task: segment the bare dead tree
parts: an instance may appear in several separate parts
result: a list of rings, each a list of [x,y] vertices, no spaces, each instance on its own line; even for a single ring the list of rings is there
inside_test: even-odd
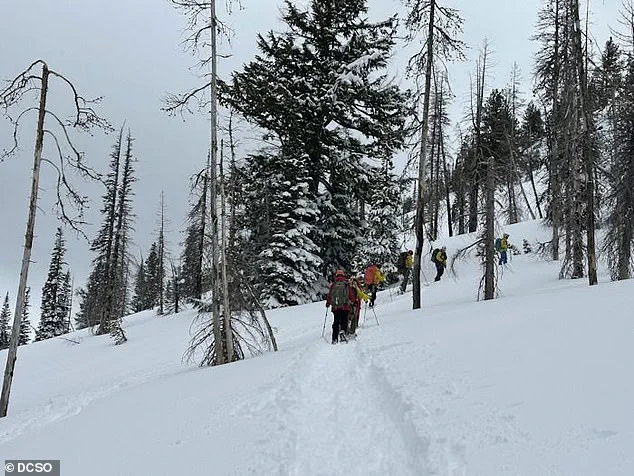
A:
[[[424,212],[425,205],[424,201],[429,120],[430,100],[434,63],[449,59],[454,56],[461,56],[464,45],[458,36],[462,31],[462,20],[455,9],[440,5],[438,0],[409,0],[405,2],[409,9],[406,25],[410,33],[409,40],[417,38],[421,30],[426,32],[422,50],[410,60],[410,65],[417,74],[423,74],[424,82],[422,101],[422,114],[420,134],[418,177],[416,200],[416,211],[415,228],[416,242],[414,258],[413,285],[413,309],[419,309],[421,305],[421,261],[425,235]]]
[[[83,177],[99,179],[99,174],[84,164],[83,155],[76,147],[70,137],[70,130],[75,129],[84,132],[89,132],[95,128],[111,131],[111,126],[106,120],[98,116],[93,107],[101,98],[89,100],[80,95],[72,82],[60,73],[50,69],[43,60],[37,60],[12,80],[5,88],[0,90],[0,111],[13,125],[13,142],[10,148],[0,153],[0,162],[16,154],[19,149],[18,133],[22,122],[29,113],[37,111],[38,116],[37,124],[30,200],[17,300],[14,317],[12,337],[7,357],[0,403],[0,417],[6,417],[17,352],[21,319],[23,314],[31,254],[33,245],[41,166],[43,162],[51,166],[57,174],[56,201],[56,209],[62,221],[85,237],[80,227],[84,223],[83,212],[88,200],[72,186],[67,172],[72,171]],[[73,109],[73,117],[63,120],[54,112],[46,108],[50,79],[58,81],[69,90]],[[28,98],[33,93],[39,93],[39,107],[31,106],[14,113],[23,99]],[[53,148],[57,155],[56,159],[43,157],[44,137],[51,137]],[[74,207],[77,215],[71,216],[70,211]],[[47,128],[47,118],[51,124],[51,129]],[[68,150],[67,154],[62,153],[64,149]],[[36,72],[41,67],[41,73]]]
[[[199,111],[210,112],[210,158],[207,176],[209,180],[209,223],[208,242],[211,249],[211,295],[200,300],[198,321],[201,327],[193,337],[187,356],[195,356],[199,347],[203,349],[201,365],[218,365],[244,358],[242,345],[254,352],[259,348],[253,342],[258,340],[259,328],[253,319],[242,320],[242,309],[234,304],[230,292],[236,285],[228,285],[239,273],[228,260],[226,249],[226,218],[223,170],[218,178],[218,82],[217,67],[219,34],[228,39],[230,31],[217,17],[215,0],[204,2],[197,0],[172,0],[172,4],[181,10],[187,17],[187,29],[190,33],[184,43],[185,47],[198,58],[198,66],[202,71],[203,84],[182,94],[170,95],[165,98],[164,110],[170,114]],[[221,214],[219,222],[217,197],[221,195]],[[235,2],[230,1],[226,4],[229,8]],[[221,308],[221,299],[224,304]]]

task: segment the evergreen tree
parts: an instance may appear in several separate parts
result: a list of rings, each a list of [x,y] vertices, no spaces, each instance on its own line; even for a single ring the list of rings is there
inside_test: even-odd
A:
[[[142,256],[138,265],[135,279],[134,296],[132,302],[132,308],[133,312],[139,312],[147,309],[147,304],[148,300],[147,295],[147,288],[146,267]]]
[[[66,274],[64,270],[64,258],[66,251],[62,229],[58,228],[56,233],[55,242],[52,253],[47,278],[42,290],[41,313],[40,321],[36,335],[36,341],[40,341],[61,335],[67,332],[67,326],[66,322],[68,313],[67,303],[69,298],[66,284]]]
[[[232,83],[220,86],[225,100],[248,120],[273,133],[282,145],[283,150],[271,156],[282,162],[274,168],[279,171],[288,159],[305,169],[298,173],[308,185],[308,190],[301,191],[302,199],[318,205],[318,214],[308,216],[302,221],[305,232],[318,248],[317,253],[323,262],[322,273],[326,274],[335,267],[350,266],[356,247],[360,221],[356,203],[368,200],[367,193],[373,170],[362,161],[387,158],[403,146],[406,134],[405,119],[407,112],[408,96],[387,78],[386,68],[393,48],[396,31],[395,17],[375,24],[366,20],[367,8],[365,0],[312,0],[306,12],[287,0],[282,18],[288,29],[281,33],[270,32],[258,38],[259,55],[240,72],[234,73]],[[299,281],[313,281],[312,269],[307,267],[308,274]],[[291,207],[296,195],[289,194],[287,207]]]
[[[248,158],[254,179],[252,183],[266,188],[263,193],[249,197],[247,204],[247,215],[254,213],[250,209],[266,209],[269,213],[262,218],[266,221],[267,235],[265,239],[250,232],[253,242],[246,244],[255,254],[256,288],[261,300],[266,308],[302,304],[316,300],[324,284],[321,275],[322,260],[318,257],[318,249],[311,237],[311,227],[307,224],[315,219],[317,212],[316,205],[309,198],[309,177],[303,174],[307,167],[302,162],[309,159],[305,156],[296,156],[280,151],[278,155],[271,155],[264,153]]]
[[[619,92],[616,110],[615,139],[615,158],[610,165],[608,202],[610,209],[608,216],[608,231],[604,247],[613,280],[629,279],[632,274],[632,248],[634,244],[634,137],[632,133],[634,129],[634,53],[628,56],[626,74]]]
[[[183,299],[201,299],[205,280],[203,266],[205,243],[205,234],[207,226],[207,206],[209,186],[209,166],[195,177],[192,189],[195,195],[195,201],[187,216],[188,223],[183,251],[181,257],[183,264],[181,276],[184,281],[182,287]]]
[[[102,197],[102,206],[101,211],[103,222],[97,236],[92,242],[91,249],[96,255],[93,261],[93,266],[85,289],[79,293],[81,299],[79,312],[77,316],[77,321],[80,328],[93,326],[99,324],[98,334],[109,333],[109,317],[107,305],[107,297],[113,264],[113,250],[115,238],[117,217],[117,200],[121,179],[121,170],[123,139],[123,129],[121,129],[110,156],[109,171],[104,182],[106,191]]]
[[[93,267],[85,289],[78,291],[81,301],[77,321],[80,328],[99,324],[98,334],[110,333],[117,344],[124,343],[126,339],[120,325],[121,318],[128,310],[128,297],[129,259],[128,253],[129,237],[132,228],[133,214],[132,207],[133,185],[136,180],[134,173],[135,159],[132,148],[133,139],[129,131],[124,142],[122,128],[112,150],[108,173],[104,182],[106,190],[103,196],[102,214],[104,221],[91,247],[96,256],[93,260]]]
[[[370,263],[379,265],[383,273],[390,279],[394,279],[396,271],[395,258],[399,251],[399,235],[402,230],[399,223],[400,193],[400,188],[397,177],[392,173],[392,165],[389,161],[385,161],[382,170],[378,171],[372,187],[370,202],[371,204],[367,213],[367,229],[355,260],[355,269],[360,272]]]
[[[30,288],[27,288],[25,294],[24,309],[20,326],[19,340],[18,345],[25,345],[29,343],[31,339],[31,332],[29,316],[30,304]]]
[[[0,311],[0,350],[7,349],[9,346],[11,336],[10,321],[11,317],[11,313],[9,303],[9,296],[7,292],[4,300],[3,305]]]
[[[150,309],[155,307],[159,304],[160,283],[165,278],[161,276],[161,269],[158,254],[158,246],[156,242],[153,242],[145,264],[145,281],[146,285],[145,294],[144,309]]]

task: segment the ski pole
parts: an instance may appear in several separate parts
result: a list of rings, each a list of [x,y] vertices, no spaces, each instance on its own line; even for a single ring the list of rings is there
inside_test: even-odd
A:
[[[366,301],[365,306],[364,315],[363,326],[365,329],[366,322],[367,310],[368,306]]]
[[[377,323],[377,325],[380,325],[378,318],[378,317],[374,308],[372,308],[373,314],[374,312],[375,319]]]

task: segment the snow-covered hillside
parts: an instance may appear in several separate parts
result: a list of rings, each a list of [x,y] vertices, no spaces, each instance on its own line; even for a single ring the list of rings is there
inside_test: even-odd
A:
[[[280,352],[216,368],[201,368],[182,362],[193,313],[158,318],[146,312],[126,319],[127,344],[115,348],[108,337],[94,337],[85,331],[20,348],[9,417],[0,421],[0,457],[61,459],[62,475],[412,475],[602,475],[634,475],[634,382],[630,376],[634,353],[634,282],[609,283],[604,274],[598,287],[589,288],[586,281],[557,281],[558,264],[540,261],[533,255],[515,256],[500,277],[500,300],[475,303],[480,273],[474,261],[457,264],[458,278],[448,276],[424,289],[424,309],[411,311],[411,295],[398,296],[386,291],[379,294],[376,311],[380,326],[370,310],[355,342],[333,346],[321,339],[325,308],[323,302],[269,313],[276,330]],[[548,231],[533,222],[506,228],[514,244],[546,238]],[[450,252],[468,243],[469,236],[445,241]],[[431,263],[427,263],[426,278],[432,281]]]

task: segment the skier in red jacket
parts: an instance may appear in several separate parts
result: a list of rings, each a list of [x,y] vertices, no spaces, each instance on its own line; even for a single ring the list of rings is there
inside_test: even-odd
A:
[[[335,280],[330,286],[326,301],[326,307],[332,306],[332,311],[334,316],[332,328],[333,329],[332,338],[332,344],[336,344],[340,339],[345,341],[345,333],[347,332],[349,312],[352,304],[356,298],[356,292],[350,284],[346,275],[345,271],[340,269],[335,272]]]

